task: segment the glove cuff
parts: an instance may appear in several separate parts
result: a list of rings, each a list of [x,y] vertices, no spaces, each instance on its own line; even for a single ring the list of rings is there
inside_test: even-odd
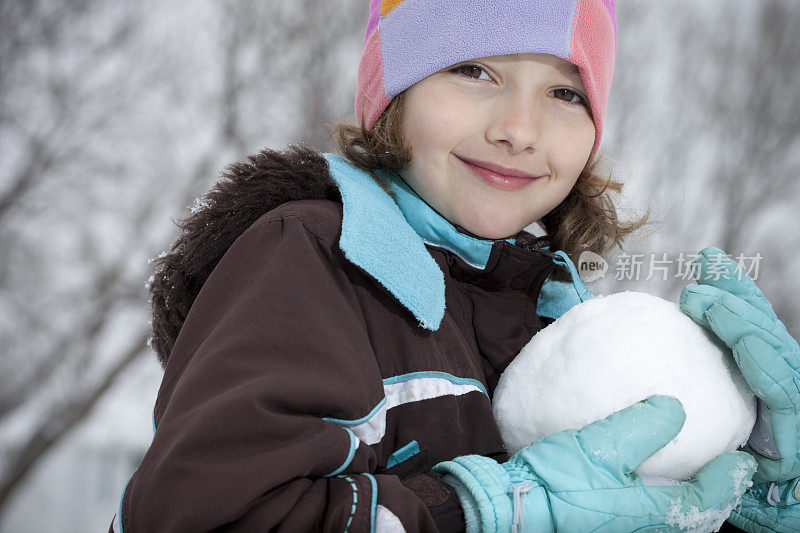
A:
[[[781,532],[797,531],[800,526],[800,501],[795,493],[800,478],[796,478],[790,481],[778,483],[759,483],[746,491],[742,498],[741,505],[732,511],[727,521],[743,531],[763,533],[768,532]]]
[[[467,455],[437,464],[431,471],[445,474],[444,481],[451,483],[459,496],[464,510],[468,533],[477,532],[508,532],[522,524],[524,516],[529,521],[535,515],[533,527],[538,531],[549,531],[553,526],[545,493],[539,484],[531,479],[530,475],[520,479],[506,468],[492,459],[477,455]],[[524,513],[525,509],[536,509],[535,513]],[[531,498],[526,502],[523,507],[523,498]],[[528,494],[520,496],[520,492]]]
[[[465,509],[465,520],[469,520],[466,509],[477,510],[477,520],[472,516],[473,525],[477,521],[478,531],[493,532],[506,532],[510,530],[513,511],[511,501],[508,496],[508,492],[511,482],[508,473],[495,460],[478,455],[459,456],[450,461],[445,461],[434,466],[431,471],[451,476],[459,481],[461,489],[454,485]]]

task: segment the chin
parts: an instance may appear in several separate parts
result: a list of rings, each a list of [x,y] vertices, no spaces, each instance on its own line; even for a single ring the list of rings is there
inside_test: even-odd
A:
[[[477,236],[486,239],[497,240],[513,236],[522,229],[510,224],[500,226],[496,225],[472,225],[464,224],[462,227]]]

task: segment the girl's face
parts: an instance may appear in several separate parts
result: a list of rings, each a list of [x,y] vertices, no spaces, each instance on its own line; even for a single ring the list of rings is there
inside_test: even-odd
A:
[[[478,236],[488,239],[499,239],[512,236],[552,210],[567,196],[587,163],[594,142],[595,132],[583,83],[575,65],[553,55],[526,53],[481,58],[456,64],[431,75],[406,90],[401,133],[412,154],[412,162],[402,173],[404,180],[430,205],[451,222]],[[506,190],[479,176],[490,172],[478,170],[469,163],[503,167],[492,171],[523,173],[537,178],[524,180],[521,189]]]

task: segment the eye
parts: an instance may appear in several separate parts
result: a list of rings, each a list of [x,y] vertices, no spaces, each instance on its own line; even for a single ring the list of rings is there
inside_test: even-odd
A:
[[[462,76],[470,78],[474,80],[482,79],[491,81],[491,77],[486,72],[484,68],[476,64],[462,64],[450,69],[450,72],[456,73]]]
[[[556,95],[557,98],[561,99],[570,104],[575,105],[586,105],[586,101],[583,96],[576,92],[568,88],[562,88],[560,89],[556,89],[553,91]],[[560,97],[558,95],[565,95],[568,97],[565,99]]]

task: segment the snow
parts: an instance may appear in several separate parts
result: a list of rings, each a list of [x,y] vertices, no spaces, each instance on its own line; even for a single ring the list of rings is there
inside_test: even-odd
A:
[[[721,510],[709,509],[702,511],[696,506],[690,506],[688,510],[682,510],[682,500],[678,499],[672,502],[665,518],[666,524],[676,526],[688,533],[704,533],[710,531],[719,531],[722,525],[734,508],[740,504],[741,496],[752,484],[747,466],[743,463],[731,472],[733,491],[739,496],[736,500]]]
[[[207,198],[203,197],[196,197],[194,203],[190,208],[191,213],[195,214],[199,212],[204,209],[209,208],[210,204]]]
[[[714,335],[685,315],[677,304],[643,293],[627,291],[606,296],[598,296],[574,307],[534,336],[501,376],[494,395],[494,412],[508,450],[513,453],[537,440],[566,429],[576,429],[655,394],[664,394],[680,399],[686,413],[686,421],[679,435],[636,469],[636,474],[680,480],[691,479],[701,467],[714,457],[737,448],[746,442],[756,419],[756,401],[734,361],[730,350]]]

